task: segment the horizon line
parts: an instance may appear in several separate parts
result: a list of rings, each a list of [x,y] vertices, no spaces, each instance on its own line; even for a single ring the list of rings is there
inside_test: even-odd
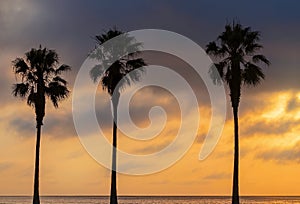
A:
[[[153,194],[155,195],[118,195],[118,197],[231,197],[231,195],[166,195],[168,194],[162,195],[157,195]],[[75,195],[68,194],[64,195],[41,195],[41,197],[108,197],[111,195]],[[300,197],[300,195],[240,195],[240,197]],[[32,197],[32,195],[0,195],[0,197]]]

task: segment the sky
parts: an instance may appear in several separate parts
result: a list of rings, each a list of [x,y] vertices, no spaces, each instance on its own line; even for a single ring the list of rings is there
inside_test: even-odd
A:
[[[240,195],[300,195],[300,173],[300,102],[299,79],[300,71],[298,61],[300,50],[300,15],[299,10],[300,4],[297,0],[267,2],[255,0],[250,2],[230,1],[222,2],[214,0],[206,1],[139,1],[53,0],[0,0],[0,6],[0,99],[1,108],[0,121],[0,195],[31,195],[33,184],[33,173],[35,138],[35,121],[34,110],[28,106],[24,100],[14,98],[11,94],[16,78],[12,71],[12,61],[17,57],[21,57],[32,48],[41,45],[57,51],[61,62],[71,66],[73,70],[65,75],[72,90],[77,73],[88,54],[96,46],[93,37],[114,26],[126,31],[142,29],[161,29],[176,32],[189,38],[204,48],[207,43],[215,39],[223,30],[226,23],[234,20],[261,32],[264,55],[271,61],[271,66],[265,69],[266,79],[256,88],[243,87],[239,114],[240,120]],[[232,182],[233,156],[233,122],[230,101],[227,101],[227,113],[226,122],[220,139],[214,151],[203,162],[197,159],[208,128],[210,115],[209,98],[201,80],[197,81],[191,76],[188,80],[193,82],[199,102],[201,116],[200,126],[194,143],[184,156],[172,166],[160,172],[149,175],[138,176],[118,174],[118,194],[123,195],[230,195]],[[47,102],[46,115],[43,128],[41,148],[40,189],[41,195],[108,195],[110,187],[110,172],[91,157],[80,142],[74,127],[72,115],[72,96],[55,109]],[[124,151],[136,154],[154,153],[163,148],[173,140],[178,128],[180,117],[179,108],[175,98],[166,91],[153,87],[137,92],[131,103],[133,121],[141,128],[149,126],[148,112],[152,106],[161,105],[168,115],[166,126],[157,137],[148,141],[135,141],[119,133],[119,147]],[[99,90],[96,97],[96,108],[98,120],[103,123],[105,135],[109,140],[111,136],[111,116],[102,116],[101,111],[110,107],[109,95]],[[154,64],[158,64],[178,70],[182,67],[189,67],[183,61],[166,55],[157,56],[147,52],[144,56]]]

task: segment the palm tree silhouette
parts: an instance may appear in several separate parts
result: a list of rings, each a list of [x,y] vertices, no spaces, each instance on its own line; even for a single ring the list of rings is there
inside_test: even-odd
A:
[[[265,76],[261,68],[258,64],[264,64],[269,65],[270,63],[264,55],[256,54],[263,46],[259,44],[260,38],[260,33],[257,31],[252,31],[250,27],[244,27],[237,23],[233,22],[232,25],[228,23],[225,27],[225,31],[218,36],[217,40],[209,43],[205,49],[208,54],[220,59],[215,65],[219,78],[217,76],[211,68],[211,75],[215,83],[221,78],[228,84],[230,91],[231,104],[232,104],[234,120],[234,166],[233,179],[232,202],[234,204],[239,204],[239,150],[238,115],[238,110],[241,94],[241,85],[247,85],[254,86],[258,85]]]
[[[90,74],[93,81],[96,82],[100,78],[103,90],[107,91],[110,94],[113,106],[113,116],[114,120],[113,127],[113,141],[112,160],[111,185],[110,204],[118,204],[117,197],[116,170],[116,164],[117,132],[117,109],[119,101],[120,93],[126,86],[130,86],[132,82],[136,82],[140,80],[141,74],[145,70],[141,67],[147,65],[142,58],[138,58],[139,50],[142,45],[141,43],[136,42],[135,38],[128,35],[128,34],[114,28],[100,35],[96,36],[96,41],[98,45],[102,45],[106,42],[118,36],[117,42],[103,50],[98,48],[95,52],[90,54],[90,58],[96,58],[102,63],[99,65],[97,65],[91,69]],[[106,71],[104,67],[108,67]],[[140,68],[139,71],[135,69]]]
[[[15,75],[21,79],[21,83],[14,84],[13,89],[13,95],[17,97],[26,98],[27,96],[27,104],[35,109],[37,134],[36,143],[35,169],[34,180],[34,187],[33,204],[40,204],[39,191],[39,153],[40,149],[41,127],[43,124],[43,120],[45,113],[46,95],[51,100],[55,108],[58,108],[58,103],[62,100],[68,97],[69,93],[67,86],[67,82],[59,75],[63,72],[72,69],[67,65],[62,65],[58,67],[57,66],[59,62],[58,54],[53,50],[49,50],[46,48],[42,49],[40,45],[39,49],[32,48],[30,51],[25,54],[25,59],[19,58],[13,61],[13,68]]]

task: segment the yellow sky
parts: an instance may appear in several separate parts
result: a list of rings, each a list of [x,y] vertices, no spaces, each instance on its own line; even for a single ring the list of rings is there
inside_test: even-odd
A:
[[[288,91],[284,91],[277,93],[266,93],[249,96],[245,95],[242,99],[240,115],[240,141],[241,145],[240,176],[240,187],[241,195],[299,195],[300,191],[298,187],[300,183],[299,171],[300,167],[300,126],[298,122],[300,114],[300,92]],[[198,157],[203,141],[203,137],[208,127],[209,109],[205,107],[199,107],[202,118],[197,139],[185,156],[174,165],[164,171],[150,175],[140,176],[118,175],[118,192],[122,195],[150,194],[161,195],[230,195],[233,160],[233,130],[230,106],[228,106],[228,116],[221,139],[212,154],[203,161],[199,161]],[[47,118],[63,118],[71,124],[73,119],[69,117],[71,110],[71,99],[67,99],[57,111],[48,104],[41,146],[40,190],[42,195],[70,194],[91,195],[108,195],[110,187],[110,172],[95,161],[89,155],[81,144],[72,127],[64,127],[58,120],[58,124],[53,124],[47,133]],[[1,195],[30,195],[32,191],[35,138],[34,119],[33,110],[25,105],[25,101],[15,99],[15,102],[3,107],[1,116],[0,172],[1,178],[0,189]],[[150,153],[158,150],[152,147],[163,147],[173,139],[172,133],[177,131],[179,116],[174,113],[168,120],[166,129],[156,138],[148,142],[141,143],[131,140],[120,134],[119,139],[119,148],[128,152]],[[20,123],[11,123],[11,119],[23,118],[33,127],[20,131],[15,125]],[[109,139],[111,132],[109,128],[105,133]],[[166,102],[160,99],[155,102],[162,101],[161,105]],[[247,101],[244,106],[242,101]]]

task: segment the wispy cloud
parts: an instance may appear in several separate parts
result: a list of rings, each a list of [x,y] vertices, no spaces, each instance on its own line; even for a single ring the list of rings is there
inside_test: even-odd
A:
[[[225,173],[223,172],[221,173],[216,173],[205,176],[203,179],[210,180],[217,180],[224,179],[228,179],[233,175],[229,173]]]
[[[274,161],[281,164],[289,163],[293,163],[298,162],[296,163],[300,164],[300,141],[298,142],[292,146],[283,148],[281,147],[269,149],[265,151],[260,152],[255,155],[256,157],[257,158],[266,161]]]
[[[11,162],[1,162],[0,165],[0,172],[4,171],[12,167],[13,165],[13,163]]]

